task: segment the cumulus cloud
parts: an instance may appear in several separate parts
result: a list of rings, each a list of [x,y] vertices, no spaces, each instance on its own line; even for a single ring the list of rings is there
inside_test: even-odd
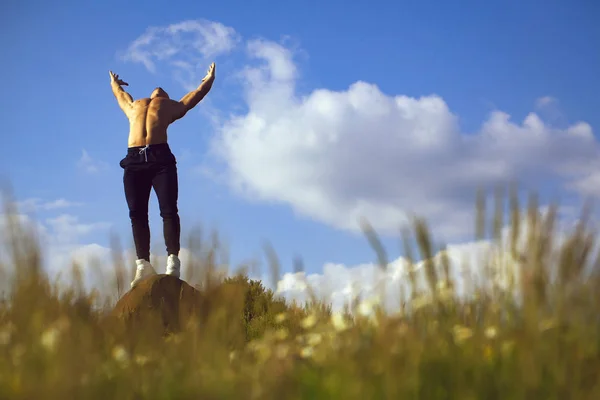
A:
[[[77,167],[82,170],[88,173],[92,174],[100,172],[105,170],[108,168],[108,164],[105,162],[97,160],[91,157],[87,150],[83,149],[80,157],[77,163]]]
[[[278,283],[275,292],[288,300],[303,303],[309,300],[312,294],[318,299],[332,305],[333,311],[339,311],[352,304],[355,299],[366,300],[377,298],[388,311],[396,311],[400,304],[402,291],[405,296],[411,293],[411,284],[409,278],[410,263],[403,256],[391,261],[385,269],[374,263],[366,263],[350,266],[337,263],[325,263],[322,272],[310,274],[303,272],[285,273]],[[444,251],[448,258],[452,267],[452,276],[456,281],[458,293],[464,293],[466,289],[463,283],[462,275],[466,272],[476,275],[482,271],[480,267],[485,259],[490,257],[494,248],[490,242],[485,241],[449,246]],[[427,283],[423,267],[425,263],[421,260],[412,265],[416,275],[417,289],[422,290],[427,290]],[[439,265],[443,253],[439,252],[434,257],[434,262]]]
[[[375,299],[390,313],[398,310],[403,295],[406,300],[412,290],[409,274],[411,265],[405,257],[398,257],[383,268],[375,263],[365,263],[351,266],[337,263],[325,263],[322,272],[309,274],[302,271],[284,274],[274,288],[275,292],[290,301],[307,302],[313,295],[318,299],[331,304],[334,311],[340,311],[358,299],[362,301]],[[455,293],[459,296],[471,293],[476,287],[493,285],[501,289],[511,289],[511,282],[518,290],[522,267],[527,270],[526,258],[530,253],[528,243],[531,226],[526,216],[521,221],[513,252],[511,240],[513,233],[510,227],[506,226],[502,229],[500,241],[483,240],[450,245],[435,254],[432,259],[438,273],[438,279],[443,281],[442,264],[445,256],[450,267],[450,278],[455,286]],[[547,267],[554,272],[558,265],[561,246],[569,236],[578,221],[572,218],[571,209],[559,210],[554,231],[552,245],[548,252]],[[426,278],[424,260],[418,256],[411,268],[415,273],[417,290],[429,292],[429,285]],[[548,209],[540,211],[540,222],[547,215]],[[599,243],[595,242],[595,252],[599,249]]]
[[[450,238],[471,233],[474,193],[480,187],[491,187],[517,180],[532,189],[539,189],[535,183],[559,178],[565,187],[575,189],[584,194],[597,194],[598,185],[590,186],[598,177],[600,148],[589,125],[582,121],[560,130],[547,124],[535,113],[528,114],[522,122],[512,121],[510,115],[501,111],[492,112],[476,134],[466,134],[460,131],[456,116],[442,98],[434,94],[420,97],[384,94],[375,83],[357,81],[341,92],[321,88],[301,96],[296,92],[297,70],[290,50],[276,43],[267,41],[248,41],[246,50],[254,63],[244,69],[244,84],[248,111],[232,118],[221,126],[215,138],[215,149],[225,162],[225,168],[233,187],[248,198],[287,204],[300,214],[342,229],[359,231],[359,217],[366,217],[381,233],[395,233],[411,212],[427,217],[443,237]]]

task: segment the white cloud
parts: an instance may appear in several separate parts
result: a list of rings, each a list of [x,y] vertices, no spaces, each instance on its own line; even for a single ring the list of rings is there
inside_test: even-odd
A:
[[[599,168],[600,147],[587,123],[579,122],[561,130],[547,124],[535,113],[531,113],[520,123],[512,122],[509,114],[499,111],[493,112],[474,136],[460,132],[456,116],[442,98],[433,94],[416,98],[403,95],[387,96],[375,84],[362,81],[353,83],[344,91],[317,89],[303,97],[296,93],[297,73],[290,50],[272,42],[248,41],[247,51],[257,63],[246,67],[244,74],[248,112],[232,118],[221,127],[215,140],[216,149],[225,161],[232,186],[248,198],[289,204],[298,213],[342,229],[359,231],[359,217],[364,216],[382,233],[395,233],[411,212],[427,217],[434,225],[437,233],[449,238],[471,232],[473,199],[477,188],[504,184],[517,179],[528,189],[540,189],[535,185],[545,179],[559,179],[584,194],[597,194],[597,186],[589,186]]]
[[[276,293],[291,301],[305,302],[310,299],[311,291],[318,299],[331,304],[334,310],[338,311],[351,304],[357,298],[364,300],[368,299],[379,298],[388,311],[397,311],[400,304],[402,290],[405,297],[411,294],[411,285],[408,274],[409,262],[402,256],[388,263],[385,269],[374,263],[366,263],[349,266],[337,263],[326,263],[320,273],[307,274],[303,272],[287,273],[282,276],[275,289]],[[508,289],[512,278],[514,294],[519,292],[520,268],[526,268],[526,255],[531,254],[528,244],[530,229],[527,217],[522,218],[515,247],[517,258],[512,257],[511,227],[505,226],[502,231],[502,241],[496,242],[485,240],[449,245],[433,257],[439,279],[443,279],[442,268],[442,254],[446,255],[450,265],[450,277],[455,285],[456,292],[459,296],[470,293],[482,284],[488,288],[495,284],[497,288]],[[570,218],[560,219],[556,220],[552,245],[547,254],[547,266],[552,273],[558,266],[560,248],[574,228],[577,221]],[[413,266],[415,271],[417,288],[429,294],[429,286],[426,279],[424,261],[418,257]],[[546,216],[547,209],[539,215]]]
[[[557,99],[551,96],[544,96],[537,99],[535,105],[537,109],[542,109],[551,106],[555,105],[559,102],[558,101]]]
[[[16,215],[12,209],[8,214],[0,213],[0,264],[8,267],[9,272],[14,272],[11,240],[15,239],[15,227],[19,228],[26,236],[17,236],[17,242],[21,245],[29,233],[33,233],[40,247],[42,259],[42,266],[52,280],[59,275],[62,281],[68,283],[71,277],[71,269],[74,263],[81,267],[85,286],[89,288],[94,287],[109,293],[116,289],[115,282],[114,255],[113,249],[90,241],[89,234],[98,233],[108,236],[111,224],[106,222],[82,222],[78,216],[70,214],[61,214],[43,219],[36,219],[18,209]],[[122,261],[125,268],[125,289],[128,289],[129,281],[133,276],[135,265],[135,253],[133,249],[125,248],[120,255]],[[71,204],[64,198],[61,202],[36,199],[17,202],[19,204],[45,205],[51,209],[58,204]],[[153,252],[151,256],[154,266],[158,273],[164,273],[166,266],[166,257]],[[182,248],[180,252],[180,257],[183,266],[182,277],[185,277],[188,267],[192,261],[192,257],[188,249]],[[7,288],[0,287],[0,291]]]
[[[77,167],[88,173],[92,174],[100,172],[108,169],[108,165],[106,162],[100,161],[93,159],[85,149],[82,149],[82,153],[77,163]]]
[[[276,288],[276,293],[291,301],[297,301],[302,303],[310,299],[310,290],[319,299],[332,305],[333,311],[338,311],[351,304],[357,298],[365,300],[385,295],[383,302],[386,308],[390,311],[396,310],[400,303],[402,289],[405,296],[410,294],[411,286],[408,274],[409,263],[405,258],[399,257],[388,264],[387,268],[383,269],[374,263],[367,263],[351,266],[334,263],[325,263],[322,273],[307,274],[303,272],[287,273],[283,275]],[[493,248],[489,242],[483,241],[450,246],[445,250],[451,262],[453,278],[460,277],[464,265],[467,269],[475,275],[486,256],[490,255]],[[417,280],[417,287],[421,290],[428,290],[423,267],[425,262],[419,261],[414,264]],[[458,289],[461,293],[465,291],[462,284],[463,280],[457,279]],[[434,259],[437,264],[441,258],[441,253],[437,253]]]
[[[59,209],[76,207],[82,205],[82,203],[69,201],[63,198],[58,199],[51,201],[45,201],[39,198],[31,198],[20,201],[15,204],[17,208],[20,212],[27,213],[41,211],[50,211]]]
[[[215,57],[228,53],[233,50],[239,41],[239,36],[234,29],[217,22],[202,20],[190,20],[162,27],[151,27],[143,34],[132,42],[122,56],[123,61],[142,63],[151,73],[157,73],[157,62],[166,62],[174,73],[177,80],[188,90],[194,89],[199,83],[208,66],[207,62],[213,61]]]
[[[107,230],[112,224],[105,222],[83,223],[80,222],[78,217],[70,214],[62,214],[52,218],[47,218],[45,221],[45,226],[47,226],[52,233],[51,239],[53,243],[67,243],[65,244],[77,243],[78,239],[94,231]]]

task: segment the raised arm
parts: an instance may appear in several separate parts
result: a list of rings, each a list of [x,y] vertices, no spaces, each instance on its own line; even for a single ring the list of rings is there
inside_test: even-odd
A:
[[[120,107],[127,117],[129,117],[132,108],[133,100],[132,96],[124,90],[121,86],[128,86],[128,84],[122,80],[115,74],[111,70],[109,72],[111,79],[111,87],[114,95],[117,100]]]
[[[210,66],[205,77],[203,79],[198,88],[190,92],[183,97],[179,102],[181,105],[181,113],[177,115],[176,119],[183,117],[186,113],[197,105],[208,93],[211,89],[215,78],[215,63],[213,62]]]

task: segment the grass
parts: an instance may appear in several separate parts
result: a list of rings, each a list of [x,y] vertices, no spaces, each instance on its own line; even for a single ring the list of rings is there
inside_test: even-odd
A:
[[[107,322],[105,318],[115,300],[84,289],[76,268],[72,286],[64,286],[49,281],[41,271],[39,250],[34,237],[14,224],[10,229],[13,274],[5,266],[2,279],[10,279],[9,290],[0,304],[0,399],[468,399],[600,399],[600,275],[595,233],[582,222],[565,240],[558,242],[554,233],[555,209],[540,218],[533,200],[524,216],[513,198],[509,219],[513,234],[507,242],[508,257],[489,256],[483,280],[469,283],[472,289],[459,295],[448,257],[432,257],[431,236],[424,222],[416,219],[412,232],[403,232],[408,256],[413,235],[424,267],[409,274],[410,290],[405,292],[397,313],[384,313],[377,305],[367,304],[346,313],[332,313],[326,304],[315,301],[302,307],[291,305],[268,306],[276,301],[267,295],[266,303],[248,308],[248,297],[235,290],[225,290],[217,278],[207,281],[215,267],[215,251],[209,251],[193,261],[196,276],[205,275],[199,288],[211,298],[205,319],[190,320],[184,331],[163,336],[158,329],[125,330]],[[376,251],[380,268],[386,268],[387,258],[374,232],[365,225],[368,241]],[[478,237],[485,236],[485,204],[480,202],[476,211]],[[523,220],[528,224],[526,251],[519,251],[516,241]],[[503,207],[497,207],[491,233],[499,243]],[[265,312],[251,321],[247,316],[257,307]],[[123,267],[116,266],[117,276],[123,292]],[[278,270],[275,254],[269,249],[274,271]],[[418,273],[423,273],[424,287],[419,285]]]

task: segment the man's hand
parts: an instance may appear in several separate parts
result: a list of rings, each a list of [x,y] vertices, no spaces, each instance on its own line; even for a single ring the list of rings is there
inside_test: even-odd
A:
[[[197,105],[206,95],[211,89],[215,78],[215,63],[213,62],[210,66],[205,76],[202,80],[198,88],[188,93],[179,101],[180,105],[179,110],[173,117],[173,121],[182,118],[186,113]]]
[[[202,83],[205,82],[214,81],[215,77],[215,64],[213,61],[210,66],[205,77],[202,79]]]
[[[111,83],[115,82],[117,85],[122,86],[128,86],[128,83],[127,83],[120,79],[118,75],[113,73],[112,71],[109,71],[109,74],[111,78]]]

